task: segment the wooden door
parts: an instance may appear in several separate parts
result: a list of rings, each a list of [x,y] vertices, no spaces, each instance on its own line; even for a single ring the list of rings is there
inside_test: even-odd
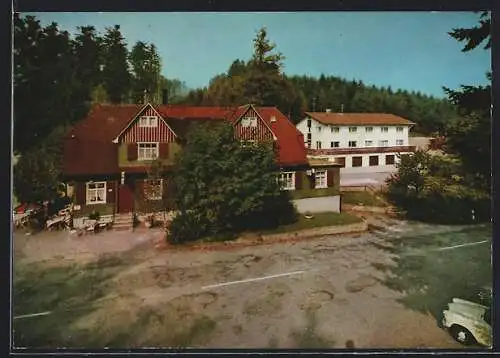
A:
[[[129,183],[124,183],[126,184],[121,184],[119,185],[118,194],[118,213],[126,213],[131,212],[133,211],[134,203],[134,198],[133,191]]]

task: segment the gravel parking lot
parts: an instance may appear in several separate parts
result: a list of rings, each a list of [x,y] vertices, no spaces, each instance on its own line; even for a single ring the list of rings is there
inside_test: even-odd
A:
[[[384,227],[377,231],[358,235],[325,237],[297,242],[258,246],[219,251],[157,251],[139,243],[151,242],[155,236],[143,234],[141,242],[133,232],[126,234],[129,249],[114,253],[104,250],[105,259],[92,268],[84,263],[73,265],[76,277],[87,272],[92,281],[93,295],[64,310],[56,308],[88,294],[88,286],[73,289],[57,299],[58,306],[51,308],[49,303],[42,307],[35,299],[23,295],[21,289],[30,277],[28,272],[45,270],[45,282],[31,288],[31,294],[37,290],[39,299],[49,292],[51,284],[61,284],[61,276],[49,283],[53,268],[28,257],[35,254],[35,237],[18,241],[17,256],[21,258],[18,265],[15,311],[16,315],[47,311],[47,315],[14,321],[15,337],[19,346],[144,347],[177,346],[259,348],[273,347],[288,348],[414,348],[421,347],[444,348],[462,348],[437,324],[436,305],[459,292],[450,282],[443,286],[447,292],[436,292],[434,287],[416,299],[424,305],[415,304],[414,291],[421,291],[411,278],[422,274],[419,281],[423,286],[438,285],[442,279],[450,280],[449,269],[443,274],[415,259],[428,257],[426,253],[464,239],[469,242],[489,239],[490,229],[475,228],[467,233],[460,227],[442,227],[385,220]],[[488,255],[487,244],[469,248],[466,255]],[[488,264],[468,267],[487,281]],[[440,296],[438,301],[428,295]],[[405,260],[413,265],[404,267]],[[457,281],[463,282],[463,277],[457,277]],[[467,262],[454,263],[467,266]],[[414,287],[404,287],[406,282]]]

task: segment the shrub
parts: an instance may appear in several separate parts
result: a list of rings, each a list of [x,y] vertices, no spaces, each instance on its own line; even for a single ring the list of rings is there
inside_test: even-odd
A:
[[[199,216],[195,212],[187,211],[175,216],[175,217],[171,222],[169,228],[169,232],[167,235],[167,241],[172,244],[178,244],[190,242],[197,240],[204,236],[207,232],[205,223],[203,223]]]

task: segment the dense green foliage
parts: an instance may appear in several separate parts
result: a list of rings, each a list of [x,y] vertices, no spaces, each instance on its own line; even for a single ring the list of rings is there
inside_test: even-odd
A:
[[[58,197],[63,188],[60,181],[61,171],[59,164],[61,161],[62,149],[60,139],[62,129],[54,131],[39,147],[30,149],[24,153],[13,170],[14,177],[13,190],[19,202],[24,203],[36,203],[48,200]]]
[[[22,153],[33,148],[37,148],[56,127],[69,122],[73,122],[82,117],[86,113],[88,96],[84,93],[85,81],[82,77],[86,72],[83,68],[79,68],[78,50],[81,46],[79,41],[72,43],[66,31],[60,31],[55,23],[43,28],[31,15],[21,19],[16,13],[14,20],[14,151]]]
[[[268,228],[296,221],[296,214],[287,192],[280,190],[276,177],[276,171],[274,151],[268,144],[252,145],[243,145],[234,138],[234,131],[230,123],[219,123],[217,124],[201,124],[192,128],[185,147],[177,159],[175,178],[177,207],[180,213],[173,221],[168,238],[171,242],[176,243],[205,236],[214,236],[229,235],[246,230]],[[196,222],[196,229],[192,226]]]
[[[129,58],[133,73],[132,78],[132,100],[136,103],[143,103],[145,98],[152,103],[160,103],[161,101],[160,81],[161,71],[161,61],[154,44],[148,45],[140,41],[135,44],[130,53]]]
[[[398,172],[389,178],[387,195],[389,200],[400,209],[410,219],[438,223],[461,224],[490,221],[490,199],[488,193],[471,187],[467,181],[462,164],[458,159],[448,156],[436,156],[423,151],[417,151],[414,155],[402,155],[398,164]]]

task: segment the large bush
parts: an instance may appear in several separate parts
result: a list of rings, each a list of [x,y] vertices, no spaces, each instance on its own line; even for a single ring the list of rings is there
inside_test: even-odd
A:
[[[489,221],[491,214],[491,202],[489,193],[473,188],[469,184],[459,161],[451,157],[432,156],[425,152],[419,151],[411,156],[401,156],[397,172],[388,181],[387,195],[389,200],[401,210],[409,219],[444,224],[463,224]]]
[[[169,232],[167,236],[168,242],[172,244],[177,244],[195,241],[196,240],[206,235],[206,224],[202,222],[201,218],[193,212],[188,211],[176,216],[172,221],[169,228]]]
[[[191,128],[185,147],[177,159],[174,179],[177,192],[177,207],[181,214],[173,221],[177,237],[183,242],[194,236],[190,233],[186,233],[186,238],[182,240],[182,229],[191,230],[188,226],[196,217],[196,225],[203,225],[203,230],[196,231],[198,235],[218,236],[250,230],[275,227],[284,223],[290,223],[296,220],[295,210],[288,194],[281,191],[276,178],[276,165],[273,147],[271,143],[244,145],[234,138],[234,129],[230,123],[212,123],[210,124],[201,124]]]

